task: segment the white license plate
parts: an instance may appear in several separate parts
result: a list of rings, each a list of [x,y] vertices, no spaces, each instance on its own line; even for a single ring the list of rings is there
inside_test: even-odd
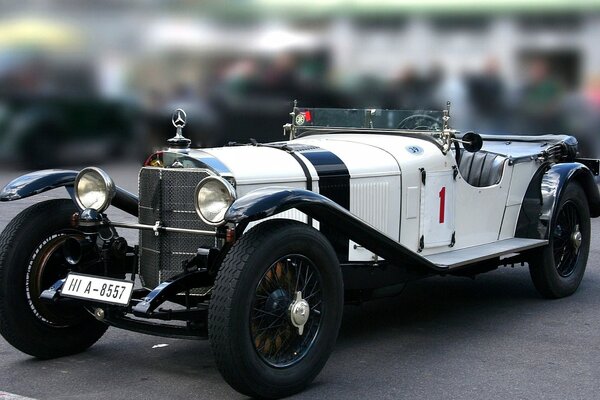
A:
[[[134,284],[130,281],[102,278],[86,275],[70,273],[65,281],[61,291],[61,296],[76,298],[98,301],[99,302],[123,305],[128,305],[132,294]]]

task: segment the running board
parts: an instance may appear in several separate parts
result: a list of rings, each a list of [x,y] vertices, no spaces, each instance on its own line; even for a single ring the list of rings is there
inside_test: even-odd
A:
[[[424,256],[427,260],[435,264],[439,267],[450,269],[456,268],[482,261],[510,254],[517,253],[544,246],[548,244],[547,240],[516,238],[510,239],[502,240],[487,244],[481,245]]]

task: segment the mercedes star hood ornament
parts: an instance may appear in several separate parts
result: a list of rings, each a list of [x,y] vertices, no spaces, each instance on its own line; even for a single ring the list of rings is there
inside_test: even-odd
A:
[[[186,126],[186,122],[187,116],[184,110],[179,108],[173,112],[172,117],[172,122],[176,129],[176,135],[172,138],[168,140],[169,146],[173,148],[189,148],[191,143],[190,139],[184,137],[182,133],[183,128]]]

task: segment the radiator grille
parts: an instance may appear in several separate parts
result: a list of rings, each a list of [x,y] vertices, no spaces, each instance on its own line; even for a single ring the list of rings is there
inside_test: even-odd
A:
[[[141,169],[139,176],[139,223],[153,225],[160,220],[163,226],[181,228],[204,230],[214,230],[214,228],[202,222],[196,213],[194,203],[194,191],[198,183],[209,174],[205,169],[166,169],[146,167]],[[199,247],[214,247],[214,237],[180,233],[162,233],[156,237],[153,231],[141,230],[139,240],[140,258],[140,277],[144,287],[152,289],[162,282],[183,271],[182,267],[183,263],[195,255]]]

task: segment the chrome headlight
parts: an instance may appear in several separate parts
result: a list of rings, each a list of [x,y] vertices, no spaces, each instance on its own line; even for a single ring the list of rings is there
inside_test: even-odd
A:
[[[82,210],[90,208],[100,212],[105,211],[110,204],[116,192],[114,183],[108,174],[99,168],[89,167],[80,171],[76,178],[74,186],[75,188],[75,199],[77,204]]]
[[[219,225],[224,222],[224,217],[226,212],[234,201],[236,197],[234,188],[226,181],[218,177],[210,176],[203,179],[196,188],[195,193],[195,205],[197,213],[204,222],[211,225]]]

